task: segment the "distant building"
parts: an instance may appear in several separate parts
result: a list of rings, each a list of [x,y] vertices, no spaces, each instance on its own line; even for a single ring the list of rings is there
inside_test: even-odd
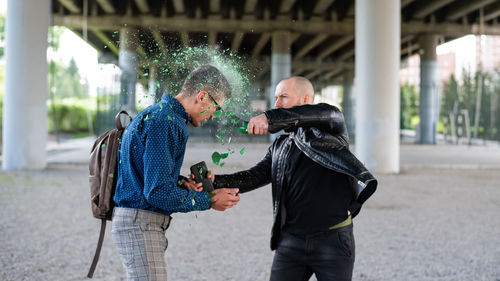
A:
[[[402,64],[402,68],[400,70],[400,84],[406,84],[413,85],[418,89],[419,89],[420,83],[420,59],[419,55],[415,55],[408,57],[406,61]]]
[[[482,66],[484,71],[490,73],[496,72],[500,70],[500,36],[486,36],[476,36],[477,52],[477,60],[480,60],[482,62]]]
[[[492,73],[500,70],[500,36],[483,36],[468,35],[441,45],[437,46],[438,71],[439,79],[441,88],[449,79],[453,73],[459,81],[461,78],[464,70],[474,73],[477,69],[479,64],[482,63],[482,69],[486,72]],[[400,83],[405,84],[414,85],[418,91],[420,87],[420,55],[413,55],[401,64],[400,73]]]

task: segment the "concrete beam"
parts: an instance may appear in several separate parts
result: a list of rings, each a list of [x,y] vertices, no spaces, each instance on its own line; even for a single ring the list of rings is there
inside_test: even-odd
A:
[[[329,72],[324,75],[323,76],[324,79],[329,79],[334,76],[335,76],[341,72],[342,72],[343,69],[341,67],[337,67],[337,68]]]
[[[114,14],[115,12],[115,11],[114,7],[110,1],[111,0],[96,0],[96,1],[105,12],[109,14]]]
[[[324,12],[335,0],[319,0],[316,4],[313,10],[313,13],[316,14],[320,14]]]
[[[413,52],[419,50],[420,47],[419,44],[413,44],[401,49],[401,55],[407,55],[407,57],[413,55]]]
[[[153,37],[156,42],[157,43],[160,50],[165,57],[168,53],[168,51],[162,36],[160,32],[157,30],[151,30]]]
[[[149,10],[149,6],[146,0],[135,0],[135,3],[141,13],[149,13],[150,9]]]
[[[138,53],[140,57],[145,58],[147,58],[147,55],[143,47],[139,44],[137,44],[137,53]]]
[[[355,53],[355,49],[350,49],[352,50],[347,51],[339,56],[338,60],[341,61],[347,60],[349,58],[353,57]]]
[[[296,68],[292,67],[292,76],[298,76],[304,72],[304,69],[298,68]]]
[[[58,0],[59,3],[68,10],[72,13],[76,14],[80,14],[81,13],[81,9],[77,6],[73,0]]]
[[[354,38],[354,36],[352,35],[348,35],[341,38],[330,46],[318,54],[318,59],[322,59],[334,52],[353,40]]]
[[[415,1],[416,0],[401,0],[401,9]]]
[[[245,3],[244,12],[247,13],[254,13],[258,0],[246,0]]]
[[[216,44],[217,36],[217,32],[215,31],[209,31],[208,34],[208,45],[214,47]]]
[[[344,67],[345,67],[350,64],[344,63],[345,62],[339,60],[329,61],[322,61],[318,62],[317,60],[306,61],[300,60],[293,60],[292,63],[293,68],[299,69],[303,69],[304,71],[308,71],[315,70],[319,68],[325,72],[330,71],[336,70],[336,69]]]
[[[343,69],[354,69],[354,62],[345,62],[340,60],[336,60],[324,61],[319,62],[315,60],[306,61],[300,60],[299,61],[293,60],[292,63],[292,74],[297,75],[307,71],[311,71],[315,70],[319,68],[326,73],[334,71],[340,71]],[[270,62],[267,60],[256,60],[255,63],[255,67],[259,69],[268,69],[270,66]]]
[[[500,35],[500,25],[484,25],[482,34],[479,24],[468,24],[468,25],[449,23],[426,23],[413,21],[411,22],[403,23],[401,26],[401,34],[410,34],[433,33],[439,30],[439,34],[443,36],[455,37],[459,37],[471,34],[481,35],[479,34],[488,35]]]
[[[355,7],[354,2],[353,2],[349,4],[349,8],[347,9],[346,16],[353,18],[354,18],[355,14]]]
[[[108,37],[101,31],[97,29],[91,28],[88,29],[109,48],[114,54],[118,55],[119,53],[118,47],[114,44],[112,40]]]
[[[401,38],[401,44],[403,44],[407,42],[415,39],[417,37],[414,35],[407,35]]]
[[[280,9],[280,13],[285,13],[289,12],[291,8],[295,2],[295,0],[283,0],[281,3]]]
[[[168,11],[166,10],[168,10],[166,1],[163,1],[160,10],[160,17],[164,18],[167,17],[168,13]]]
[[[129,26],[154,26],[163,31],[176,31],[205,32],[214,31],[226,33],[238,32],[257,33],[271,32],[275,30],[288,30],[293,33],[299,34],[303,33],[312,34],[351,35],[354,33],[354,21],[350,19],[346,19],[333,25],[330,21],[299,21],[292,22],[282,19],[268,20],[246,19],[245,20],[212,18],[206,19],[191,19],[181,16],[166,18],[155,17],[150,15],[141,15],[133,17],[110,15],[95,17],[91,16],[87,17],[87,26],[102,30],[113,31],[119,26],[126,24]],[[435,33],[437,29],[441,35],[445,36],[458,37],[470,34],[479,34],[479,24],[470,24],[466,25],[454,23],[426,23],[419,21],[410,21],[401,24],[401,34],[406,35],[410,34]],[[65,15],[53,14],[53,25],[58,25],[70,28],[80,28],[84,18],[80,15]],[[484,35],[500,35],[500,25],[484,25]]]
[[[214,13],[218,13],[220,10],[220,0],[209,0],[210,2],[210,12]]]
[[[181,33],[180,31],[180,35],[182,43],[183,43],[184,47],[189,47],[190,43],[189,40],[189,36],[187,31],[182,31]]]
[[[316,69],[309,73],[304,76],[305,78],[311,80],[311,79],[319,74],[320,74],[320,69]]]
[[[231,52],[236,53],[238,52],[240,46],[243,39],[245,33],[243,32],[236,32],[233,39],[231,47]]]
[[[271,37],[271,33],[267,32],[262,34],[261,35],[254,48],[252,52],[252,57],[254,57],[258,56]]]
[[[319,34],[310,41],[304,46],[295,54],[294,59],[301,58],[313,49],[327,38],[328,38],[328,35],[323,34]]]
[[[423,19],[423,18],[439,9],[452,2],[456,0],[437,0],[435,1],[431,1],[424,5],[419,6],[415,12],[413,14],[413,18],[418,19]]]
[[[492,20],[500,16],[500,7],[497,7],[497,8],[487,12],[484,16],[484,21],[487,21]]]
[[[479,1],[475,0],[477,1],[469,1],[463,5],[462,5],[451,11],[446,15],[446,20],[453,21],[457,21],[460,17],[464,16],[473,11],[481,8],[496,1],[497,0],[483,0]]]
[[[173,4],[175,12],[178,13],[183,13],[185,12],[185,8],[184,5],[183,0],[173,0]]]

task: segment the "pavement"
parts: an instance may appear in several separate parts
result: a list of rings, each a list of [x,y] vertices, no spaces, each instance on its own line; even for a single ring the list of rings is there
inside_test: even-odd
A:
[[[379,182],[379,189],[366,203],[354,222],[356,245],[356,260],[352,280],[477,280],[500,281],[500,181],[500,145],[485,146],[443,145],[402,145],[400,151],[401,172],[397,174],[375,174]],[[50,140],[47,147],[48,166],[44,171],[0,172],[0,204],[2,211],[0,218],[0,280],[84,280],[96,245],[100,222],[91,216],[87,180],[89,151],[94,139],[86,138],[55,143]],[[176,214],[167,233],[169,244],[166,257],[169,280],[249,280],[268,280],[273,254],[269,248],[269,237],[272,221],[271,191],[269,185],[243,195],[238,205],[224,212],[211,211]],[[198,141],[188,143],[182,174],[187,174],[190,165],[204,159],[216,173],[228,173],[251,167],[263,157],[269,144],[263,143],[232,143],[230,146]],[[108,226],[101,257],[93,280],[124,280],[124,271],[112,242]],[[223,152],[232,151],[222,168],[211,163],[210,156],[215,151]]]
[[[414,168],[439,168],[472,169],[500,169],[500,143],[492,143],[488,145],[458,145],[448,144],[430,145],[402,144],[400,147],[400,166],[402,170]],[[88,164],[89,155],[90,149],[95,139],[91,137],[86,138],[64,140],[59,143],[50,140],[47,145],[47,161],[49,165],[58,164],[65,164],[84,165]],[[188,143],[185,160],[193,162],[199,159],[205,159],[207,163],[210,162],[211,153],[217,150],[224,151],[228,149],[219,144],[210,142],[202,142],[199,138],[195,141]],[[232,149],[247,147],[250,152],[245,155],[245,161],[258,161],[265,153],[270,144],[268,143],[234,143],[230,145]],[[237,159],[231,164],[241,167],[241,163]],[[350,150],[355,151],[355,146],[352,145]],[[260,154],[256,152],[264,151]],[[228,164],[232,162],[228,159]]]

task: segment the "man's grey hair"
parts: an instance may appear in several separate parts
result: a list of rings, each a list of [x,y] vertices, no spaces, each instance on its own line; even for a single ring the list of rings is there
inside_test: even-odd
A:
[[[193,70],[188,76],[185,80],[182,87],[182,91],[189,95],[195,94],[203,90],[208,92],[211,96],[221,98],[227,99],[231,97],[231,88],[229,83],[224,75],[215,67],[211,65],[203,65]]]
[[[313,98],[314,98],[314,94],[315,94],[313,85],[312,84],[309,79],[306,78],[301,76],[294,76],[287,78],[282,80],[282,81],[287,80],[292,80],[294,84],[294,87],[296,91],[300,96],[309,95]]]

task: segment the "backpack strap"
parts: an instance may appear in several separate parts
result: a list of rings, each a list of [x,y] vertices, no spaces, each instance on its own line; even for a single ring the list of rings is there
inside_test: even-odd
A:
[[[94,257],[87,276],[88,278],[92,278],[99,258],[103,242],[106,226],[106,219],[102,218],[104,219],[101,219],[101,226],[99,238],[97,246]]]
[[[116,114],[115,119],[116,128],[119,130],[124,130],[124,128],[120,119],[120,115],[123,114],[124,114],[129,117],[130,121],[132,119],[130,115],[124,110],[121,111]]]

